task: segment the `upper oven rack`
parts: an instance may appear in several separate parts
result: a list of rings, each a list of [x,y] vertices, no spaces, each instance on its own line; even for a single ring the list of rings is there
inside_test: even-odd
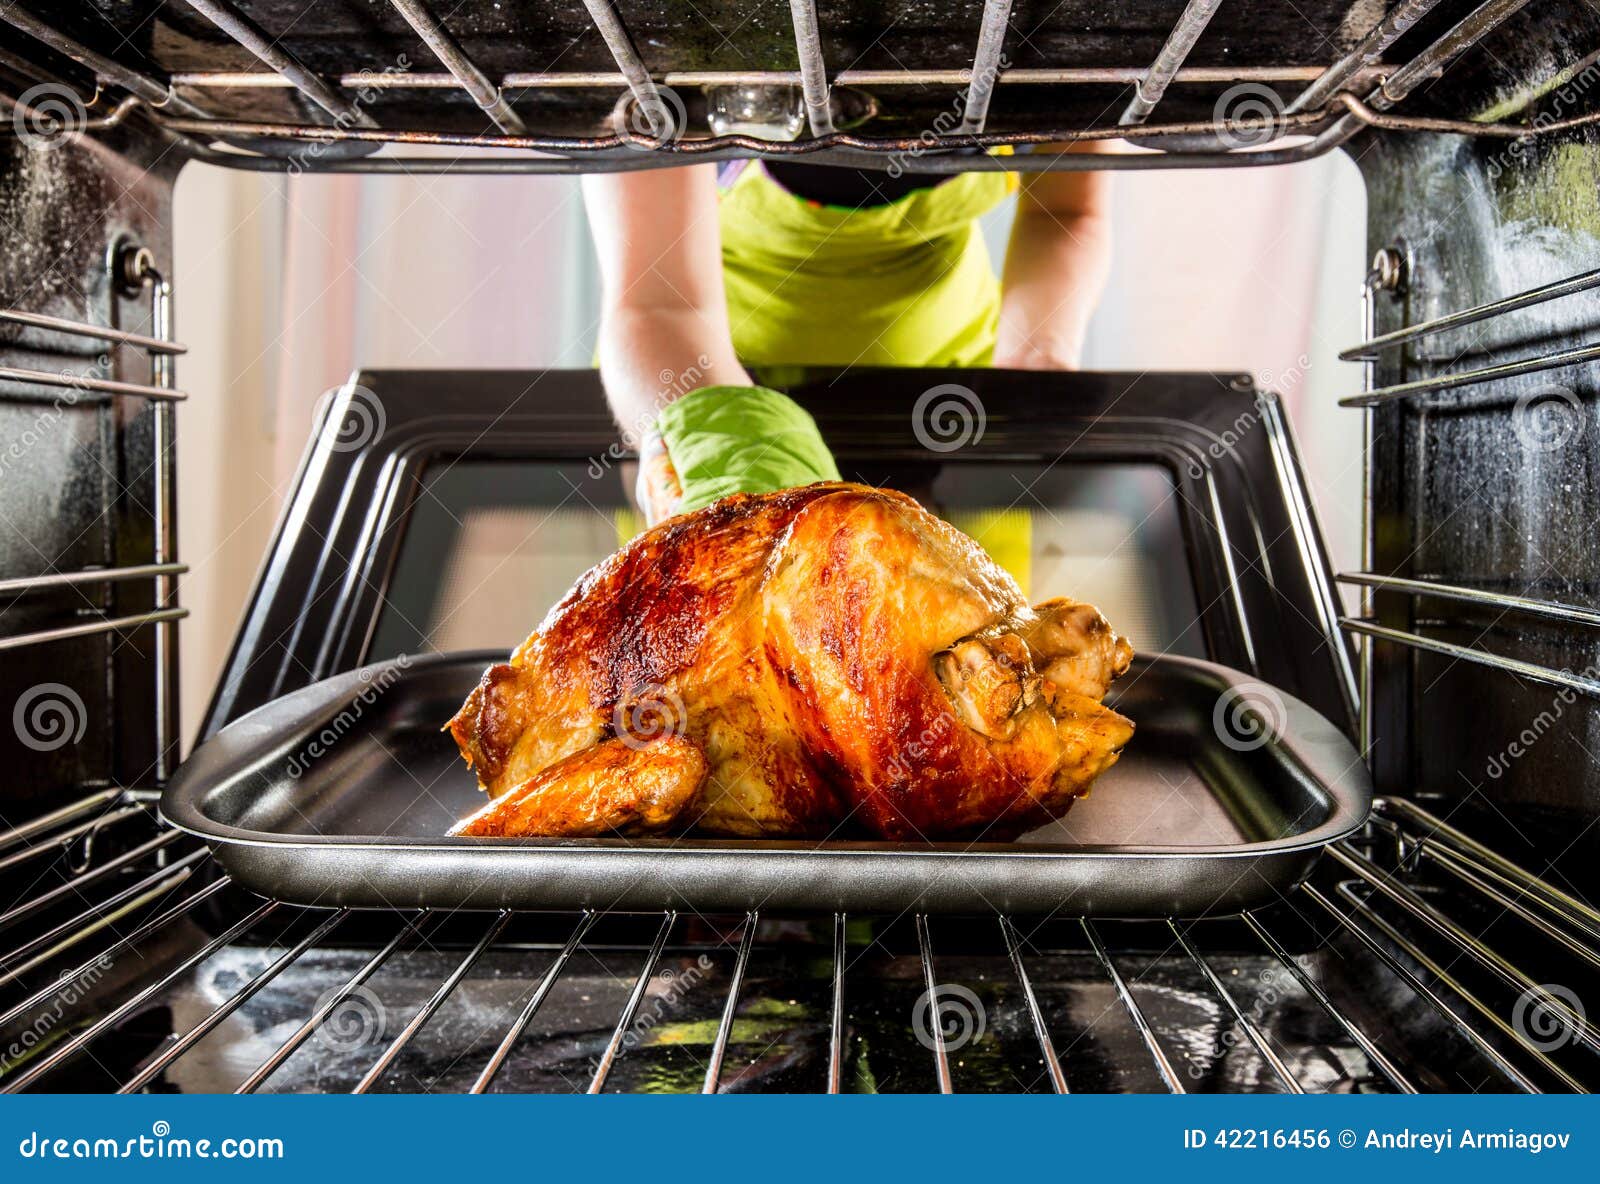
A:
[[[732,956],[699,1088],[708,1093],[741,1087],[725,1060],[756,946],[774,940],[755,911],[697,932],[674,912],[639,916],[634,937],[610,946],[594,935],[604,912],[539,915],[501,911],[454,917],[417,909],[379,915],[375,936],[360,937],[354,909],[306,909],[251,897],[208,935],[191,924],[232,889],[205,849],[157,822],[147,802],[106,790],[0,836],[0,864],[67,865],[58,886],[0,911],[0,933],[27,919],[70,914],[46,932],[0,944],[0,987],[8,988],[0,1032],[16,1056],[0,1057],[0,1093],[47,1087],[99,1038],[150,1006],[173,1028],[124,1070],[95,1059],[121,1093],[144,1090],[314,951],[356,938],[354,965],[299,1015],[267,1012],[281,1029],[227,1087],[243,1094],[260,1090],[323,1026],[372,996],[370,985],[397,957],[422,948],[443,956],[443,977],[366,1045],[374,1050],[347,1083],[354,1093],[395,1086],[397,1064],[488,955],[512,956],[540,949],[554,956],[504,1001],[491,1052],[468,1070],[469,1092],[490,1091],[579,952],[611,949],[635,960],[631,987],[572,1089],[606,1090],[621,1056],[639,1044],[637,1018],[671,951]],[[1600,968],[1600,913],[1492,851],[1417,804],[1387,798],[1379,801],[1370,833],[1335,843],[1323,874],[1272,909],[1244,913],[1241,930],[1228,921],[1111,923],[1087,917],[1060,918],[1051,934],[1001,915],[982,923],[984,956],[1005,969],[1038,1053],[1014,1066],[1015,1080],[1066,1093],[1075,1049],[1057,1044],[1035,988],[1045,961],[1069,944],[1089,957],[1148,1062],[1142,1072],[1152,1087],[1182,1094],[1198,1081],[1149,1009],[1177,969],[1199,984],[1237,1035],[1223,1042],[1254,1051],[1264,1087],[1295,1093],[1318,1089],[1230,963],[1241,944],[1265,950],[1260,979],[1290,984],[1370,1065],[1370,1087],[1416,1093],[1430,1068],[1406,1059],[1374,1014],[1340,993],[1337,965],[1359,952],[1423,1005],[1491,1074],[1473,1086],[1531,1092],[1592,1088],[1600,1036],[1580,1008],[1546,982],[1563,956]],[[847,940],[851,917],[815,917],[815,957],[828,959],[826,1070],[817,1083],[829,1093],[849,1088],[852,988],[867,975],[860,946]],[[211,958],[250,944],[252,973],[230,974],[228,990],[185,1019],[159,1004]],[[956,950],[937,950],[929,918],[911,917],[921,981],[932,999],[951,994]],[[931,1087],[950,1093],[964,1085],[948,1032],[936,1021],[922,1035]],[[93,835],[116,824],[153,828],[153,837],[115,858],[93,858]],[[64,983],[95,999],[93,1023],[51,1035]],[[1471,931],[1460,921],[1476,907],[1517,923],[1532,940],[1520,946],[1505,929]],[[146,971],[106,993],[92,994],[110,967],[148,960]],[[511,940],[509,926],[542,916],[549,938]],[[1382,996],[1392,984],[1363,978],[1364,990]],[[1518,996],[1509,1010],[1494,992]],[[1461,895],[1440,894],[1440,879]]]
[[[182,0],[264,65],[261,71],[187,69],[163,75],[116,60],[13,5],[0,19],[91,73],[97,84],[128,92],[120,105],[78,130],[107,130],[138,107],[197,158],[239,168],[298,171],[563,173],[651,168],[697,160],[801,155],[816,162],[925,173],[1253,166],[1309,159],[1342,145],[1365,128],[1516,138],[1558,134],[1600,121],[1600,112],[1524,123],[1399,115],[1392,109],[1527,6],[1530,0],[1490,0],[1478,5],[1401,64],[1384,65],[1384,54],[1444,4],[1442,0],[1398,0],[1348,51],[1324,65],[1191,66],[1187,61],[1223,0],[1188,0],[1154,59],[1147,65],[1012,68],[1004,54],[1013,0],[984,0],[969,67],[892,70],[836,68],[830,77],[815,0],[789,0],[797,70],[676,70],[653,75],[612,0],[585,0],[585,8],[616,66],[615,71],[512,71],[492,79],[426,0],[387,0],[443,70],[354,68],[327,75],[314,71],[230,0]],[[688,136],[682,102],[672,88],[755,84],[800,88],[811,136],[783,143],[739,134]],[[832,86],[895,90],[927,85],[963,87],[958,119],[908,135],[859,133],[836,128],[829,97]],[[1106,86],[1132,86],[1115,125],[1095,126],[1097,119],[1027,131],[988,129],[989,107],[997,86]],[[531,134],[515,102],[530,94],[576,90],[623,93],[608,135]],[[487,120],[482,132],[446,131],[376,119],[360,95],[464,93]],[[1210,120],[1151,121],[1171,86],[1259,83],[1258,114],[1223,113],[1220,101]],[[226,118],[215,107],[229,92],[289,90],[303,96],[328,123]],[[1159,153],[1082,155],[1054,151],[994,158],[975,150],[1119,139],[1132,133]],[[463,149],[455,158],[371,156],[378,147],[399,144]],[[260,148],[269,141],[344,147],[340,152],[286,154]],[[1306,84],[1287,104],[1264,83]],[[485,157],[487,150],[513,150],[525,155]],[[639,128],[620,117],[629,103]]]

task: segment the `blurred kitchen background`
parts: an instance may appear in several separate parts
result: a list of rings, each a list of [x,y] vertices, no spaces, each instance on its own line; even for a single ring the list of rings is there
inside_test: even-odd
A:
[[[192,569],[184,578],[184,601],[197,610],[184,626],[182,647],[183,735],[192,738],[295,473],[318,399],[357,368],[582,367],[593,357],[599,286],[576,178],[264,175],[193,164],[184,170],[176,191],[176,319],[178,336],[192,348],[179,364],[182,387],[193,392],[179,423],[180,555]],[[1336,408],[1336,398],[1359,389],[1362,369],[1335,356],[1362,336],[1360,289],[1366,266],[1364,191],[1354,162],[1340,152],[1280,168],[1122,173],[1115,176],[1115,259],[1109,288],[1091,329],[1084,365],[1092,369],[1249,371],[1288,403],[1335,568],[1359,567],[1361,417]],[[1011,213],[1009,204],[988,218],[992,254],[1000,259]],[[529,628],[546,606],[528,607]]]

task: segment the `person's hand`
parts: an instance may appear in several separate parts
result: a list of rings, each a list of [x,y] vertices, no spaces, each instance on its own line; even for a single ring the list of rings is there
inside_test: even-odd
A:
[[[840,478],[839,471],[811,416],[787,396],[762,386],[725,386],[703,387],[668,405],[655,422],[654,430],[641,445],[637,497],[649,524],[703,507],[735,493],[763,493]]]

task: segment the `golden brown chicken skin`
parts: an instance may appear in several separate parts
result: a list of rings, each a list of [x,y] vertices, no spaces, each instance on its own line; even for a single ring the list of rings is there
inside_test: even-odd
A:
[[[682,832],[745,836],[1004,837],[1060,816],[1117,757],[1134,725],[1098,701],[1131,659],[1131,648],[1093,607],[1064,599],[1029,608],[1015,582],[972,540],[899,493],[845,483],[824,483],[767,495],[739,495],[657,525],[586,574],[506,663],[492,667],[448,727],[493,802],[458,833],[550,836]]]

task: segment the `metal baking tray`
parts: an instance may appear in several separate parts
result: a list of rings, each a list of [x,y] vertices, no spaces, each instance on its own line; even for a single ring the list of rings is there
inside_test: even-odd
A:
[[[446,829],[485,800],[442,726],[500,653],[469,653],[382,663],[306,687],[245,715],[202,744],[179,770],[162,798],[161,811],[173,824],[206,840],[235,881],[265,896],[313,906],[553,909],[557,908],[993,912],[1146,916],[1227,914],[1268,903],[1306,877],[1323,846],[1361,826],[1372,802],[1367,769],[1344,734],[1305,704],[1225,667],[1190,659],[1140,655],[1107,700],[1139,727],[1121,759],[1063,819],[1009,842],[951,843],[703,839],[480,839],[447,837]]]

